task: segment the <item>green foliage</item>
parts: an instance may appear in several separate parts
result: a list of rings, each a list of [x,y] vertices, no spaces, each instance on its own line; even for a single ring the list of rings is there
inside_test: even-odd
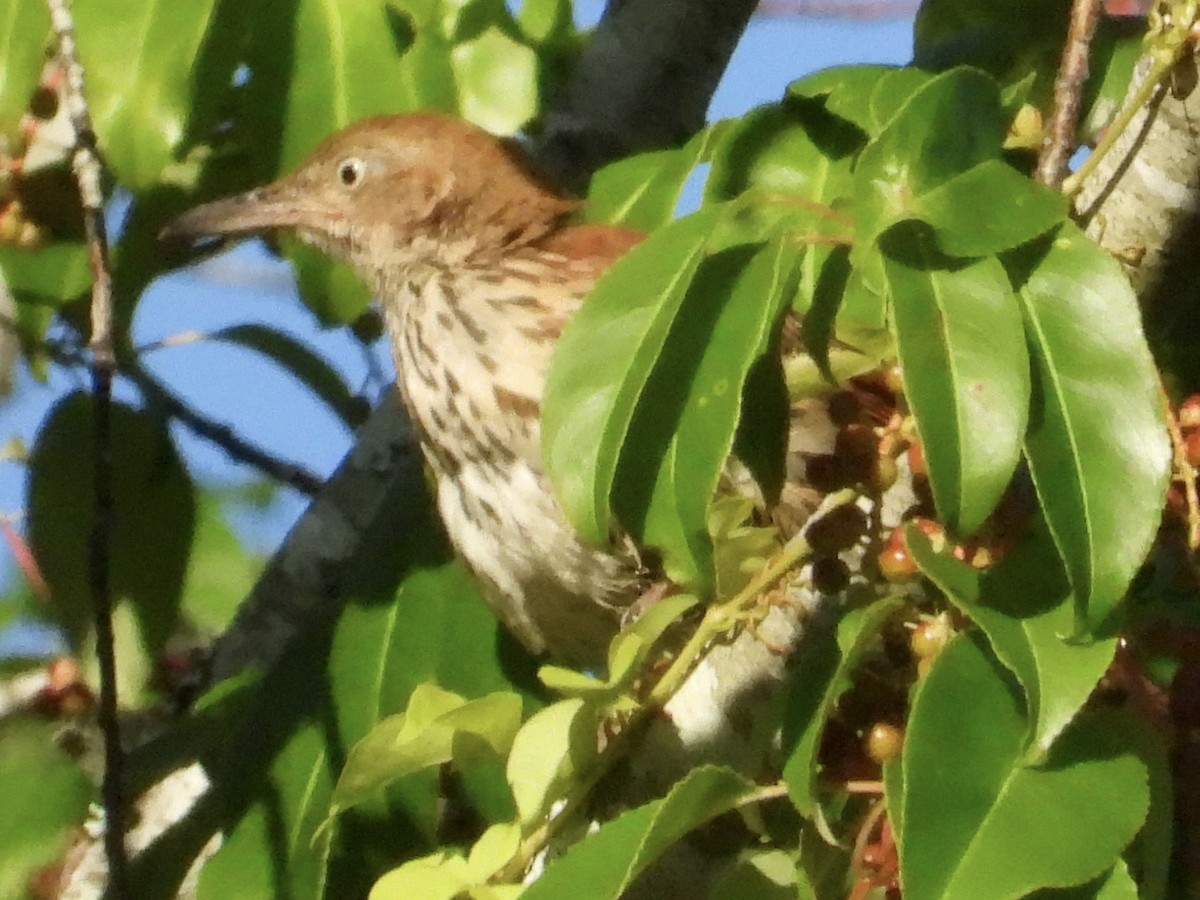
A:
[[[111,580],[115,596],[131,603],[137,617],[143,644],[152,654],[161,650],[176,625],[190,550],[195,516],[192,482],[163,423],[128,406],[115,404],[112,409],[112,448],[123,464],[115,470],[112,487],[114,509],[122,525],[113,535]],[[49,414],[37,438],[30,457],[30,542],[55,597],[53,610],[75,646],[80,647],[90,631],[92,609],[87,554],[93,509],[94,425],[91,403],[85,394],[75,392],[62,399]]]
[[[942,652],[914,697],[902,760],[902,795],[889,794],[889,805],[903,807],[897,835],[906,898],[1019,897],[1038,887],[1080,884],[1107,871],[1140,827],[1148,809],[1147,770],[1137,755],[1129,719],[1100,713],[1082,718],[1065,734],[1042,765],[1021,764],[1028,722],[1017,690],[981,640],[961,635]]]
[[[76,762],[51,742],[55,726],[42,721],[8,718],[0,729],[0,801],[9,812],[0,823],[0,893],[7,897],[21,897],[30,879],[40,867],[52,865],[69,843],[69,830],[80,824],[94,795],[93,786],[80,770]]]
[[[1156,537],[1171,462],[1159,381],[1134,295],[1121,269],[1070,223],[1064,199],[1028,178],[1029,160],[1004,148],[1012,117],[1023,103],[1045,108],[1071,4],[926,0],[917,18],[916,67],[845,66],[797,79],[781,100],[707,127],[685,144],[618,161],[594,176],[584,215],[650,233],[608,271],[562,336],[542,405],[543,457],[564,509],[583,537],[599,545],[620,534],[653,551],[681,592],[652,605],[613,640],[602,673],[534,665],[508,644],[444,541],[417,472],[384,506],[384,545],[360,547],[334,597],[303,598],[319,609],[271,668],[224,683],[130,758],[135,788],[198,759],[213,787],[164,842],[134,862],[136,896],[173,897],[194,854],[218,831],[224,844],[199,874],[199,898],[618,897],[681,839],[734,809],[742,824],[705,833],[732,860],[713,886],[713,898],[863,896],[890,883],[845,848],[856,844],[893,863],[904,898],[1171,897],[1172,787],[1168,752],[1144,719],[1095,692],[1120,643],[1146,627],[1125,602]],[[148,672],[182,634],[225,627],[261,570],[223,520],[224,498],[198,487],[170,437],[170,415],[126,333],[144,288],[171,265],[154,243],[161,224],[185,206],[266,180],[291,167],[329,133],[363,116],[422,108],[462,114],[498,132],[533,129],[580,48],[568,0],[422,0],[345,4],[79,0],[73,7],[101,151],[130,207],[113,252],[121,370],[133,374],[112,417],[116,516],[111,572],[120,610],[124,698],[146,694]],[[745,468],[768,505],[784,490],[790,406],[826,396],[849,378],[898,364],[892,422],[871,424],[890,441],[920,440],[937,525],[906,525],[898,542],[924,578],[921,590],[886,586],[872,563],[886,536],[871,518],[867,558],[806,625],[770,735],[774,784],[761,787],[729,768],[696,765],[671,786],[621,812],[605,801],[684,670],[695,621],[718,638],[757,626],[787,591],[724,606],[782,558],[790,590],[832,559],[811,533],[784,535],[749,496],[715,495]],[[91,526],[94,413],[87,396],[71,391],[51,408],[30,451],[26,533],[53,595],[41,614],[60,623],[76,649],[92,640],[86,548]],[[92,790],[37,725],[0,729],[0,806],[16,811],[0,834],[0,894],[17,896],[36,867],[53,861]],[[81,366],[88,267],[73,200],[46,230],[39,250],[0,247],[0,268],[15,297],[26,361],[42,377]],[[348,427],[361,422],[364,404],[317,351],[272,326],[236,325],[204,336],[248,349],[291,374]],[[48,25],[39,3],[9,2],[0,17],[0,131],[12,142],[38,77]],[[325,324],[356,320],[368,296],[350,273],[310,250],[285,242],[307,304]],[[1094,130],[1123,91],[1137,39],[1102,23],[1086,97]],[[901,754],[880,766],[856,747],[882,709],[905,724]],[[928,621],[951,622],[941,652],[922,657],[904,643]],[[1147,575],[1135,583],[1156,611],[1176,597]],[[702,181],[700,209],[675,218],[685,184]],[[847,786],[879,779],[885,797],[871,806]],[[849,489],[872,500],[879,486],[855,475]],[[970,554],[997,546],[991,566]]]

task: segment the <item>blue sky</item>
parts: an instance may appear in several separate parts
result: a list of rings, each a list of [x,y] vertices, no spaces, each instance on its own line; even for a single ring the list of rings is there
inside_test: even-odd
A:
[[[197,409],[283,459],[300,462],[323,475],[331,473],[350,445],[351,436],[338,420],[284,373],[248,351],[208,342],[157,349],[147,360],[154,373]],[[260,322],[300,337],[328,358],[355,388],[368,378],[369,366],[357,342],[341,330],[321,331],[296,297],[289,269],[250,244],[200,266],[159,280],[142,300],[132,327],[136,344],[150,344],[184,332],[213,330],[241,322]],[[778,100],[789,81],[811,71],[843,63],[906,63],[911,55],[911,19],[871,20],[763,15],[752,21],[711,104],[710,118],[738,116],[756,104]],[[31,445],[38,425],[54,399],[80,384],[79,375],[56,372],[47,384],[37,383],[22,369],[13,395],[0,401],[0,444],[15,435]],[[308,500],[284,489],[266,510],[237,510],[230,515],[239,534],[255,549],[266,552],[279,542]],[[177,426],[174,433],[193,471],[208,485],[235,486],[259,480],[256,472],[229,462],[223,453]],[[0,514],[17,514],[23,505],[24,468],[0,461]],[[6,545],[0,543],[0,595],[16,576]],[[592,22],[603,7],[603,0],[579,0],[579,19]],[[374,356],[390,373],[391,364],[382,345]]]

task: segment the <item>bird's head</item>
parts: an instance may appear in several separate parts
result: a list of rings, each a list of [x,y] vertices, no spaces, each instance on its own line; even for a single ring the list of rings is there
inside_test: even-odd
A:
[[[389,278],[425,265],[441,265],[474,258],[494,258],[538,239],[553,230],[577,205],[551,189],[532,173],[517,147],[466,122],[441,115],[423,113],[367,118],[327,138],[291,173],[266,186],[195,208],[168,225],[161,235],[168,240],[291,229],[305,241],[355,266],[378,290]]]

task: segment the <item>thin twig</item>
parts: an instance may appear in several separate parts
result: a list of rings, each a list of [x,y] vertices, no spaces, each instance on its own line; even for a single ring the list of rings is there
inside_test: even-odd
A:
[[[1088,76],[1088,58],[1090,45],[1099,16],[1101,0],[1074,0],[1067,37],[1054,87],[1054,108],[1036,170],[1037,181],[1057,189],[1060,185],[1066,173],[1069,160],[1075,148],[1075,137],[1084,84]]]
[[[73,23],[65,0],[47,0],[60,62],[64,74],[63,101],[76,138],[71,160],[80,195],[92,278],[91,317],[91,366],[94,400],[94,511],[88,550],[89,585],[92,597],[100,687],[97,715],[104,742],[104,771],[101,793],[105,816],[104,846],[108,865],[108,897],[128,898],[127,857],[124,844],[125,822],[122,785],[124,760],[120,737],[109,559],[113,524],[113,504],[111,426],[112,388],[116,367],[113,339],[113,300],[101,181],[101,167],[95,135],[85,97],[83,69],[77,57]]]
[[[1170,402],[1165,387],[1160,382],[1160,395],[1173,449],[1173,479],[1183,485],[1187,509],[1187,544],[1193,552],[1200,549],[1200,497],[1197,490],[1197,471],[1188,460],[1187,445],[1176,414]]]
[[[279,459],[241,437],[229,426],[209,419],[193,408],[146,372],[138,367],[130,367],[124,373],[141,391],[149,403],[159,406],[166,415],[178,421],[195,434],[217,445],[233,460],[253,466],[274,480],[289,486],[298,492],[311,497],[320,491],[326,480],[301,464]]]

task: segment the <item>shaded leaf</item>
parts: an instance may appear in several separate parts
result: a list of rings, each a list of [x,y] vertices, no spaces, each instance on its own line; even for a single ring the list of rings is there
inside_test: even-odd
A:
[[[521,896],[526,900],[544,900],[572,896],[585,896],[593,900],[616,900],[639,873],[682,837],[714,817],[738,806],[755,793],[755,784],[730,770],[711,766],[695,768],[676,783],[665,797],[624,813],[566,851],[563,856],[550,864],[542,876]]]
[[[833,713],[841,696],[851,687],[853,673],[867,651],[877,645],[881,629],[904,604],[900,598],[888,598],[845,613],[836,624],[836,629],[822,629],[806,636],[806,645],[791,676],[783,729],[783,744],[788,753],[783,773],[793,803],[801,814],[807,817],[818,817],[822,815],[816,791],[819,773],[818,754],[826,722]]]
[[[1044,525],[1034,530],[1009,556],[984,573],[954,558],[949,552],[935,553],[928,538],[916,527],[908,526],[904,539],[921,571],[984,631],[996,656],[1012,671],[1024,689],[1032,725],[1030,758],[1041,759],[1078,713],[1110,665],[1116,648],[1116,638],[1099,639],[1085,643],[1067,640],[1074,615],[1069,583]]]
[[[393,496],[379,506],[381,519],[372,524],[383,543],[358,546],[356,557],[346,561],[340,583],[341,597],[317,597],[318,609],[339,613],[336,617],[316,614],[251,694],[240,717],[226,725],[205,763],[217,786],[213,802],[228,840],[202,872],[199,896],[204,900],[237,896],[289,896],[296,900],[329,896],[362,896],[395,859],[431,850],[435,842],[437,784],[431,773],[418,772],[389,787],[382,795],[343,813],[333,829],[319,830],[329,811],[334,784],[350,747],[384,717],[405,709],[414,687],[429,680],[468,699],[510,687],[496,655],[498,623],[479,598],[471,578],[452,560],[422,483],[420,463],[412,459],[410,477],[392,481]]]
[[[190,553],[195,515],[193,484],[163,423],[141,411],[117,402],[111,408],[112,489],[115,517],[111,547],[110,580],[115,597],[133,604],[144,646],[152,654],[160,650],[175,626]],[[30,456],[29,507],[29,539],[53,595],[53,610],[76,647],[91,630],[91,593],[88,564],[88,541],[93,527],[94,415],[90,396],[79,392],[67,395],[52,408],[40,428]]]

